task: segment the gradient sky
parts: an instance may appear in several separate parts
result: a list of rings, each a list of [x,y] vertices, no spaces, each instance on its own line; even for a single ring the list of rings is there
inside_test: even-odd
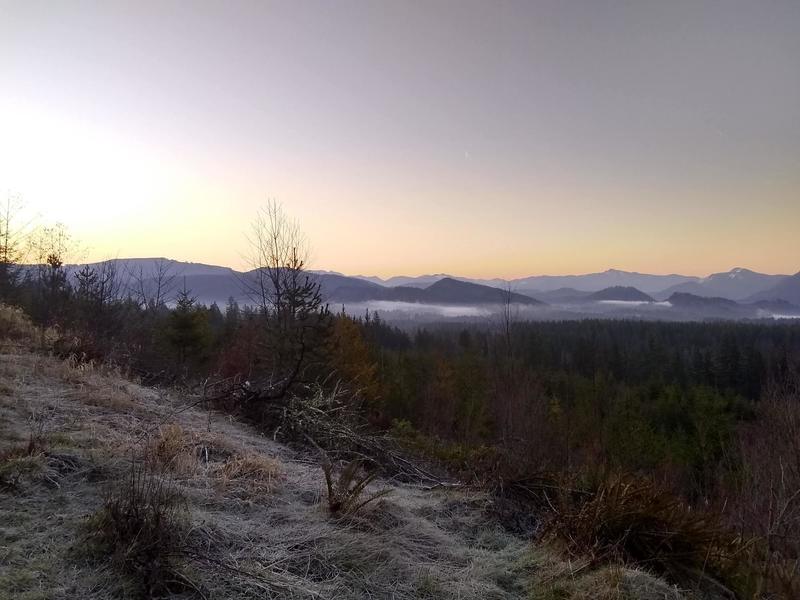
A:
[[[63,221],[88,250],[87,258],[154,255],[242,267],[247,225],[259,205],[274,197],[299,221],[313,244],[315,268],[380,275],[446,272],[467,276],[512,276],[599,271],[610,267],[660,273],[706,274],[740,265],[767,272],[800,271],[800,1],[672,1],[387,2],[48,2],[0,0],[0,190],[17,194],[46,221]]]

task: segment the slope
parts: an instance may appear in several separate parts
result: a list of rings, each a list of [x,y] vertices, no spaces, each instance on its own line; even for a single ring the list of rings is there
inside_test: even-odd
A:
[[[12,598],[69,598],[104,599],[130,595],[130,581],[116,573],[108,561],[87,555],[87,529],[109,489],[113,490],[128,471],[131,452],[141,450],[163,469],[158,474],[183,497],[189,518],[184,541],[188,575],[206,598],[497,598],[668,598],[684,598],[676,589],[643,572],[621,567],[591,568],[586,562],[563,561],[548,547],[538,547],[503,530],[486,515],[492,501],[485,494],[466,488],[431,488],[380,481],[374,486],[391,492],[360,514],[333,519],[325,507],[322,476],[316,456],[289,450],[234,419],[203,411],[174,391],[145,388],[122,378],[115,371],[37,355],[5,342],[0,347],[0,428],[2,442],[0,520],[4,551],[0,564],[0,596]],[[20,458],[10,458],[9,448],[27,447],[34,438],[36,450]]]

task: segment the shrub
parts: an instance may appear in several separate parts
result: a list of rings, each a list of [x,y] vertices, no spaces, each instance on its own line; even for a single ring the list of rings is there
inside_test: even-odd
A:
[[[389,489],[378,491],[362,499],[363,494],[366,488],[378,475],[378,470],[367,472],[363,470],[364,461],[360,459],[353,460],[346,464],[335,481],[333,475],[333,465],[326,457],[322,465],[325,476],[328,498],[328,505],[332,514],[351,514],[355,513],[368,504],[389,493]]]
[[[676,498],[659,490],[650,482],[628,477],[612,477],[602,480],[589,489],[561,491],[553,502],[554,516],[545,529],[545,533],[563,540],[570,555],[588,556],[594,565],[619,561],[639,566],[658,573],[680,585],[701,585],[725,596],[735,597],[720,581],[731,581],[731,574],[742,567],[736,564],[740,542],[711,515],[692,509]]]
[[[109,557],[113,565],[133,580],[135,593],[144,598],[159,597],[196,588],[188,578],[180,572],[177,558],[181,555],[184,544],[186,507],[180,495],[170,483],[157,476],[152,467],[146,463],[134,461],[126,478],[108,494],[102,509],[91,518],[89,524],[91,546],[96,555]]]
[[[37,330],[27,315],[21,309],[3,304],[0,304],[0,338],[6,338],[18,342],[27,342],[33,344],[37,343],[38,337]]]
[[[169,468],[178,472],[189,472],[196,463],[195,457],[189,453],[190,445],[186,433],[180,425],[170,423],[159,428],[158,436],[151,441],[147,449],[148,459],[162,468]]]

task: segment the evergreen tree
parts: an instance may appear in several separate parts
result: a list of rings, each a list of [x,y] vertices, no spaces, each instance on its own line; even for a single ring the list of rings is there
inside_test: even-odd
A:
[[[186,370],[189,362],[198,363],[204,359],[210,342],[210,333],[207,310],[196,305],[196,300],[186,288],[184,282],[184,287],[178,294],[175,308],[170,312],[167,331],[167,339],[172,348],[176,351],[178,364]]]

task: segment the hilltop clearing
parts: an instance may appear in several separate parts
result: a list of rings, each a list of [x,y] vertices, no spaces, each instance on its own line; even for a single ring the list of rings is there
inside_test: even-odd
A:
[[[290,450],[228,416],[201,410],[173,391],[143,387],[108,369],[38,355],[5,343],[0,356],[0,433],[2,440],[0,508],[0,598],[104,598],[157,596],[153,582],[144,577],[156,567],[145,565],[120,577],[119,561],[95,552],[98,517],[122,486],[123,499],[132,456],[145,456],[151,476],[180,500],[180,527],[175,533],[175,580],[164,585],[182,597],[242,598],[683,598],[679,591],[642,571],[561,560],[553,548],[537,546],[504,530],[489,516],[490,496],[471,489],[435,488],[375,479],[367,493],[388,492],[352,515],[333,516],[328,509],[325,482],[318,455]],[[151,587],[144,589],[138,572]]]

